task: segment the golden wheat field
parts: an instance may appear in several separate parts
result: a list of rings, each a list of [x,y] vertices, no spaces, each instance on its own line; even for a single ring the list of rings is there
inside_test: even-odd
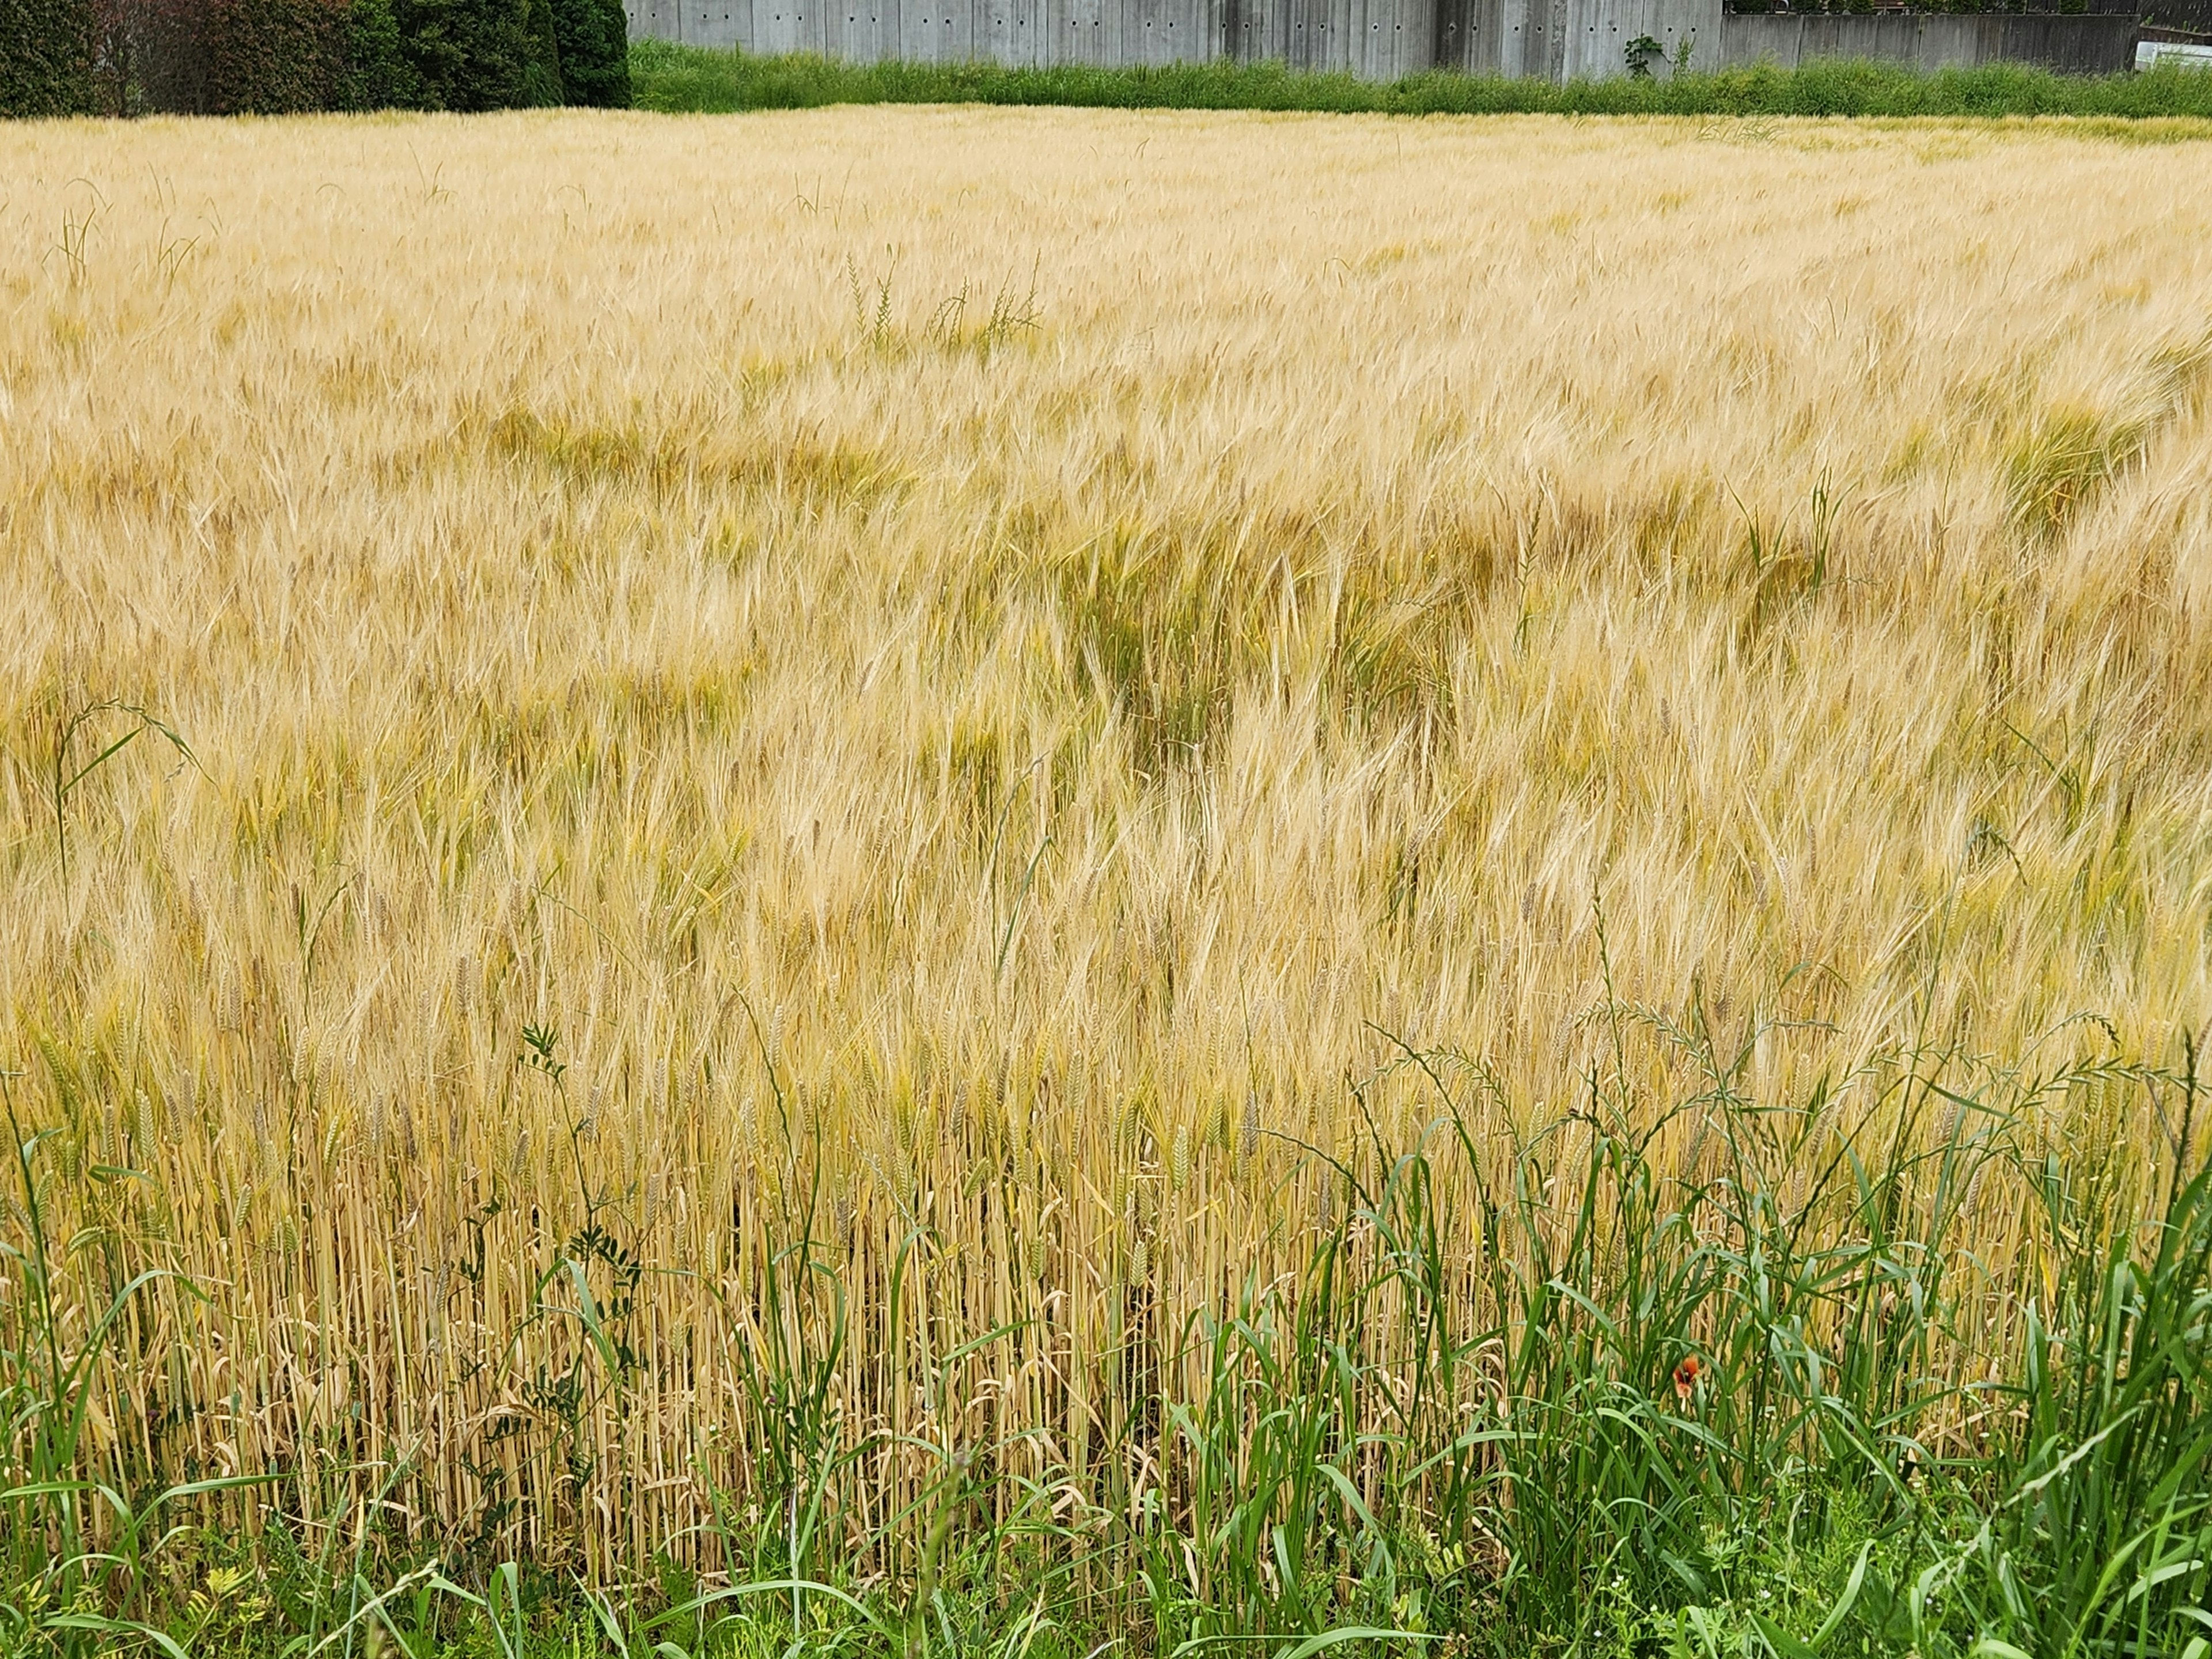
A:
[[[690,119],[574,115],[15,126],[0,133],[0,736],[6,749],[0,1048],[21,1127],[46,1127],[82,1321],[127,1267],[175,1272],[132,1304],[88,1443],[191,1474],[351,1470],[343,1532],[384,1504],[599,1562],[641,1555],[749,1481],[745,1353],[770,1340],[761,1275],[805,1231],[848,1300],[833,1391],[845,1419],[925,1443],[984,1422],[1030,1432],[1039,1471],[1091,1468],[1192,1313],[1291,1268],[1340,1199],[1320,1158],[1417,1141],[1439,1099],[1407,1050],[1450,1052],[1486,1146],[1559,1121],[1604,1070],[1656,1103],[1694,1095],[1717,1065],[1747,1098],[1801,1107],[1802,1146],[1947,1125],[1888,1123],[1900,1063],[2004,1096],[2037,1137],[2155,1158],[2142,1096],[2034,1080],[2108,1048],[2164,1064],[2212,1011],[2212,182],[2203,143],[2131,144],[2091,128],[1376,118],[878,109]],[[2027,1248],[2014,1198],[1994,1184],[1969,1204],[1991,1271]],[[620,1328],[632,1381],[586,1388],[573,1361]],[[861,1505],[895,1510],[913,1460],[890,1439]],[[1662,1143],[1686,1167],[1705,1156],[1688,1117]],[[562,1470],[621,1468],[624,1502]]]

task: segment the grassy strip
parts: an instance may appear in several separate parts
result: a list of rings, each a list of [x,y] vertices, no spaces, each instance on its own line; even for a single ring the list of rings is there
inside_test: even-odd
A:
[[[1765,65],[1659,79],[1550,82],[1433,71],[1389,82],[1294,70],[1280,64],[1218,63],[1159,67],[1016,69],[988,64],[847,64],[805,54],[776,58],[641,40],[632,47],[631,69],[636,105],[666,112],[714,112],[874,103],[961,103],[1133,108],[1237,109],[1409,114],[1539,113],[1625,115],[1974,117],[2069,116],[2212,118],[2212,76],[2166,67],[2142,74],[2097,77],[2066,76],[2027,65],[2003,64],[1927,74],[1869,61],[1826,61],[1789,70]]]
[[[255,1538],[192,1522],[207,1501],[261,1490],[254,1479],[100,1484],[77,1476],[96,1362],[155,1274],[133,1276],[85,1328],[58,1314],[77,1269],[47,1237],[54,1133],[27,1132],[4,1087],[15,1224],[0,1259],[0,1659],[139,1653],[439,1655],[881,1659],[1068,1659],[1116,1652],[1304,1659],[1323,1651],[1691,1659],[1999,1659],[2037,1654],[2212,1659],[2202,1611],[2212,1589],[2212,1161],[2194,1046],[2179,1071],[2093,1060],[2011,1101],[1952,1087],[1954,1056],[1914,1060],[1889,1095],[1883,1129],[1832,1146],[1826,1091],[1778,1109],[1743,1095],[1701,1009],[1678,1038],[1708,1060],[1710,1088],[1652,1114],[1625,1077],[1593,1076],[1589,1103],[1498,1156],[1488,1079],[1463,1054],[1406,1050],[1401,1069],[1432,1082],[1440,1115],[1408,1146],[1384,1139],[1328,1159],[1334,1221],[1299,1275],[1258,1283],[1180,1332],[1160,1389],[1104,1464],[1027,1472],[1036,1445],[951,1419],[915,1447],[937,1471],[911,1506],[868,1518],[872,1462],[887,1443],[836,1396],[843,1301],[820,1299],[843,1259],[803,1236],[769,1254],[755,1304],[753,1493],[718,1493],[710,1522],[589,1587],[551,1510],[538,1559],[495,1559],[485,1540],[405,1526],[391,1465],[362,1524],[272,1473]],[[2087,1087],[2151,1090],[2173,1113],[2156,1173],[2062,1158],[2039,1139],[2041,1104]],[[1963,1227],[1990,1182],[2036,1236],[2037,1279],[1989,1285]],[[1986,1370],[1954,1364],[1958,1332],[2006,1328],[2009,1357]],[[1668,1176],[1651,1149],[1686,1133],[1692,1173]],[[1480,1243],[1470,1280],[1452,1252],[1470,1234]]]

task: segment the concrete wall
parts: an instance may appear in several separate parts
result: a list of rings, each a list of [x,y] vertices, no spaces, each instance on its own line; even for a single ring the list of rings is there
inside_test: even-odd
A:
[[[1692,42],[1691,65],[1700,70],[1715,66],[1714,44],[1725,34],[1726,21],[1718,0],[1571,0],[1560,70],[1553,79],[1593,79],[1626,72],[1626,48],[1631,41],[1647,34],[1664,48],[1665,62],[1650,65],[1655,74],[1665,74],[1683,40]]]
[[[1435,41],[1431,64],[1472,73],[1535,76],[1553,80],[1598,77],[1625,73],[1628,42],[1647,35],[1661,43],[1669,62],[1682,40],[1692,42],[1692,61],[1704,64],[1723,26],[1722,0],[1435,0]],[[1655,73],[1666,73],[1665,64],[1655,64]]]
[[[1298,69],[1347,71],[1365,78],[1392,79],[1433,66],[1438,0],[1212,0],[1218,19],[1219,52],[1238,61],[1276,60]]]
[[[1890,13],[1837,15],[1736,15],[1726,17],[1717,36],[1718,52],[1703,67],[1733,67],[1767,61],[1786,68],[1819,58],[1865,58],[1909,64],[1924,70],[2010,61],[2028,62],[2072,73],[2116,73],[2132,67],[2136,25],[2132,15],[1948,15]]]
[[[1557,81],[1624,74],[1627,43],[1645,34],[1660,42],[1669,61],[1686,39],[1698,69],[1843,57],[1878,58],[1932,69],[2015,58],[2076,72],[2114,72],[2131,65],[2136,27],[2131,15],[1723,15],[1722,0],[626,0],[631,35],[771,54],[805,52],[851,61],[993,62],[1011,66],[1161,64],[1228,58],[1389,80],[1433,67]]]

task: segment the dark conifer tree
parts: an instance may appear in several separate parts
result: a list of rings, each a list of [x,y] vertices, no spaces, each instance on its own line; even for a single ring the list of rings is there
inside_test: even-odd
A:
[[[0,0],[0,116],[35,117],[88,112],[94,107],[93,48],[94,21],[90,0]]]
[[[626,16],[621,0],[550,0],[567,104],[598,107],[628,107],[631,104]]]

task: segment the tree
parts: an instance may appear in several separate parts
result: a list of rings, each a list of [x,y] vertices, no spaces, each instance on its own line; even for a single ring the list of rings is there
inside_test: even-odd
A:
[[[621,0],[550,0],[566,102],[573,106],[625,108],[631,105],[626,16]]]
[[[420,81],[425,106],[459,112],[493,110],[537,102],[557,102],[560,72],[549,19],[548,0],[397,0],[396,16],[409,64]]]
[[[204,110],[210,113],[290,113],[328,108],[332,105],[344,67],[349,30],[346,0],[197,0],[179,9],[190,15],[188,46],[203,64]]]
[[[0,0],[0,116],[37,117],[88,112],[94,106],[92,70],[94,27],[91,0]]]
[[[562,68],[550,0],[526,0],[524,28],[526,55],[521,75],[519,104],[532,107],[557,106],[564,101]]]
[[[421,80],[407,56],[392,0],[354,0],[348,9],[344,58],[335,90],[337,108],[357,111],[422,107],[425,100]]]

